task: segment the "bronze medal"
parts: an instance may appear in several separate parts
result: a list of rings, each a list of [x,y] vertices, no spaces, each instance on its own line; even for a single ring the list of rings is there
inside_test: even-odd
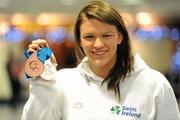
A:
[[[44,64],[38,59],[37,55],[37,51],[35,51],[27,60],[25,64],[25,71],[28,76],[33,77],[37,77],[41,75],[44,70]]]

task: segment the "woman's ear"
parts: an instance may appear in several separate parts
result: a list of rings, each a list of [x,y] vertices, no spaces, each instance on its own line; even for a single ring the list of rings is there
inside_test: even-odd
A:
[[[117,40],[118,45],[121,44],[123,37],[123,36],[120,32],[118,35],[118,42]]]

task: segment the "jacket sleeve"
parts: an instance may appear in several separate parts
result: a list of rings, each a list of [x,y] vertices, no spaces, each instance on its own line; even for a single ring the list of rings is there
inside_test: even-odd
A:
[[[156,120],[180,120],[180,114],[178,108],[177,102],[172,88],[167,80],[164,77],[165,82],[160,86],[159,98],[157,104],[157,109]]]
[[[37,78],[35,79],[31,79],[30,82],[30,86],[29,90],[30,94],[29,98],[24,107],[23,112],[21,118],[21,120],[61,120],[62,118],[62,113],[61,109],[62,105],[62,93],[60,90],[55,87],[55,80],[48,81],[44,80],[41,78]]]

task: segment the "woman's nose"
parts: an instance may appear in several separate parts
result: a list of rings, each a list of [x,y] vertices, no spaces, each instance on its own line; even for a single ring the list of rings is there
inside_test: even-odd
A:
[[[97,49],[99,49],[103,47],[104,45],[103,41],[99,38],[97,38],[94,43],[94,47]]]

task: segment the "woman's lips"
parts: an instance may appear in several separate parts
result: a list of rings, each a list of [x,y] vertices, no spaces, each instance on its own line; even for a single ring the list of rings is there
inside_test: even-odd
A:
[[[98,55],[103,55],[108,51],[106,50],[102,50],[100,51],[93,51],[93,54]]]

